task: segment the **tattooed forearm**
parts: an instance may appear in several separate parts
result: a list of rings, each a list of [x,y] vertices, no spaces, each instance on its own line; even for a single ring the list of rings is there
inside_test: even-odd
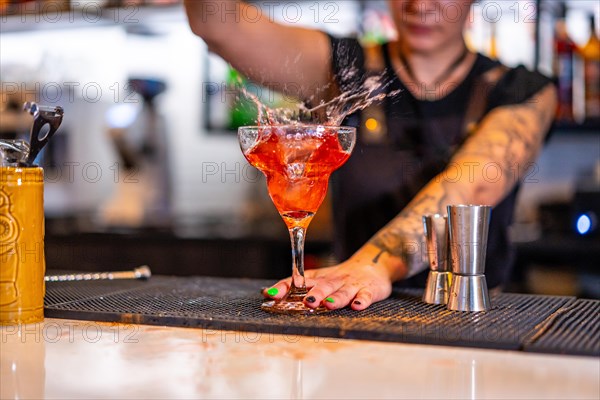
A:
[[[458,151],[450,162],[462,171],[460,179],[449,181],[442,173],[421,190],[400,214],[391,221],[368,242],[380,250],[371,261],[376,264],[382,261],[382,255],[387,253],[391,256],[401,259],[406,267],[408,277],[415,274],[426,268],[421,256],[423,237],[422,215],[438,213],[444,214],[447,204],[474,203],[496,205],[513,188],[526,172],[527,167],[535,158],[552,120],[556,104],[554,87],[546,87],[526,104],[501,107],[490,113],[482,122],[479,127]],[[499,168],[500,176],[497,180],[486,179],[481,169],[491,164]],[[471,174],[471,167],[476,165],[480,166],[479,174]]]
[[[422,216],[429,214],[444,213],[444,209],[448,202],[448,182],[441,181],[433,184],[436,190],[425,189],[419,193],[409,205],[395,218],[391,221],[368,242],[380,250],[371,262],[377,264],[384,253],[400,258],[407,267],[407,275],[411,276],[426,268],[422,260],[423,233]]]

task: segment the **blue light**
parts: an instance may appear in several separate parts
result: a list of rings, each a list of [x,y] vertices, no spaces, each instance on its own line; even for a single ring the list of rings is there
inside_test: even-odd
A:
[[[589,215],[585,214],[583,214],[578,217],[576,224],[576,227],[579,234],[584,235],[590,232],[590,231],[592,227],[592,220]]]

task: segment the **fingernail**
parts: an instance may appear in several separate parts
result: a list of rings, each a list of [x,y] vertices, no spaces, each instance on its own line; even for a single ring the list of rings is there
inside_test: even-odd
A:
[[[272,297],[278,294],[279,290],[277,288],[273,287],[272,287],[267,290],[267,294]]]
[[[353,304],[357,305],[361,305],[362,303],[360,301],[356,300],[352,302],[354,303]]]
[[[332,297],[329,297],[325,298],[325,302],[326,301],[330,303],[335,303],[335,301]]]
[[[309,296],[307,297],[306,298],[306,302],[310,303],[314,303],[316,300],[314,296]]]

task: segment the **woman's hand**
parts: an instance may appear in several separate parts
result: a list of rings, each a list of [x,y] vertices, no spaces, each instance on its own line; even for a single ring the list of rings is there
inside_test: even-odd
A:
[[[309,307],[314,308],[322,305],[331,310],[342,308],[350,304],[353,310],[363,310],[375,302],[383,300],[391,294],[393,280],[399,274],[391,263],[373,262],[373,255],[376,250],[367,245],[348,260],[335,266],[305,271],[306,285],[309,290],[303,302]],[[263,295],[268,298],[278,300],[284,297],[290,287],[291,278],[287,278],[264,290]]]

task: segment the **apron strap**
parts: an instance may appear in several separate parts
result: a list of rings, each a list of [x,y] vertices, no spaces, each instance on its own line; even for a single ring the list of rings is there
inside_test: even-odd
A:
[[[484,73],[481,77],[477,79],[472,89],[464,119],[462,131],[468,136],[474,133],[487,108],[489,101],[488,96],[495,87],[499,80],[505,75],[509,68],[503,65],[499,65]]]

